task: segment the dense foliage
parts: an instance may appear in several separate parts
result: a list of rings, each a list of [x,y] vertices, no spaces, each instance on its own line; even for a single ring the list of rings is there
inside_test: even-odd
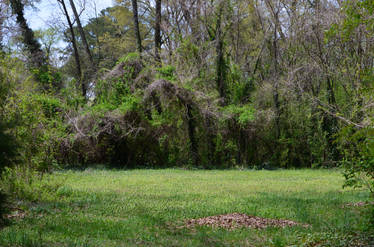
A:
[[[15,150],[16,146],[12,137],[12,136],[7,133],[8,127],[8,123],[4,121],[3,108],[4,102],[9,92],[9,87],[5,81],[4,71],[0,71],[0,141],[0,177],[5,167],[10,165],[15,155]],[[0,227],[5,223],[4,216],[7,211],[6,202],[7,198],[4,192],[0,186]],[[4,55],[0,53],[0,56]]]
[[[62,33],[51,29],[33,34],[24,20],[22,1],[14,0],[9,4],[16,21],[4,22],[4,28],[16,23],[22,30],[2,42],[6,54],[1,60],[1,80],[9,92],[2,99],[1,113],[3,122],[13,125],[1,139],[12,138],[19,148],[9,150],[18,154],[15,162],[27,168],[43,172],[63,167],[88,166],[102,163],[121,168],[155,167],[220,168],[248,167],[266,168],[335,167],[344,164],[348,185],[364,181],[372,190],[374,177],[373,118],[374,114],[373,91],[373,14],[374,6],[372,1],[279,1],[275,0],[253,1],[237,0],[191,1],[174,0],[155,4],[139,1],[117,1],[115,5],[102,11],[82,26],[76,16],[69,16],[69,10],[61,13],[69,25]],[[60,54],[65,58],[62,62],[55,62],[57,47],[53,48],[62,38],[67,46]],[[59,0],[61,10],[69,4]],[[75,2],[69,1],[72,9]]]

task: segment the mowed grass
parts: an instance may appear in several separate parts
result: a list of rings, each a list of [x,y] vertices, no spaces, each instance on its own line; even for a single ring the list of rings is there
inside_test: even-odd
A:
[[[368,218],[361,209],[341,207],[348,203],[369,200],[369,194],[363,190],[342,189],[344,179],[339,171],[331,170],[289,170],[267,171],[190,171],[169,169],[171,170],[143,170],[121,171],[95,170],[59,172],[46,177],[43,186],[51,191],[41,193],[38,203],[23,202],[20,207],[28,208],[26,217],[14,221],[10,226],[0,230],[0,246],[226,246],[313,246],[320,244],[319,246],[345,246],[350,235],[353,239],[355,234],[364,231]],[[265,230],[258,230],[245,228],[234,230],[214,229],[205,226],[192,229],[179,228],[186,219],[196,218],[233,212],[244,213],[265,218],[288,219],[311,225],[310,228],[295,227],[282,229],[278,228],[269,228]]]

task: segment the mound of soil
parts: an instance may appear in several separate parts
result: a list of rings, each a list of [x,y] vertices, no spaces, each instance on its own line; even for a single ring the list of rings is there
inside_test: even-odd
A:
[[[197,226],[202,226],[219,227],[229,229],[233,229],[245,227],[250,228],[259,229],[263,229],[269,227],[280,227],[282,228],[296,226],[309,227],[309,225],[303,224],[298,223],[290,220],[269,219],[237,213],[228,214],[215,216],[211,216],[203,218],[186,220],[186,228],[191,228]]]

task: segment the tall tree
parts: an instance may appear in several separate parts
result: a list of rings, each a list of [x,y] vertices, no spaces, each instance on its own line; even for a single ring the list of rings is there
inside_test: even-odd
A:
[[[283,37],[282,33],[279,18],[279,14],[280,10],[279,1],[277,6],[273,6],[277,3],[267,0],[266,3],[269,9],[270,13],[272,13],[273,18],[273,22],[274,28],[273,32],[272,47],[271,45],[272,52],[271,50],[274,71],[273,72],[273,99],[275,110],[275,129],[276,139],[279,139],[280,135],[280,119],[281,113],[280,106],[281,108],[279,97],[279,84],[278,80],[279,76],[279,66],[278,61],[279,57],[278,36]]]
[[[5,3],[0,2],[0,54],[3,50],[3,42],[2,44],[4,36],[3,31],[5,18],[6,18],[5,16],[4,9],[6,9]]]
[[[16,16],[16,22],[20,27],[23,39],[23,43],[30,54],[30,62],[31,66],[37,68],[41,68],[48,64],[44,53],[41,48],[41,45],[35,37],[33,30],[29,27],[27,22],[24,16],[24,3],[20,0],[10,0],[10,4],[13,12]]]
[[[137,44],[137,50],[139,53],[140,55],[142,52],[142,44],[140,31],[139,24],[138,11],[138,7],[137,0],[132,0],[133,19],[134,23],[135,33]]]
[[[80,17],[75,6],[75,4],[73,0],[69,0],[75,19],[77,23],[77,27],[81,37],[83,45],[84,45],[85,51],[87,55],[90,62],[92,68],[95,68],[93,58],[89,47],[85,33],[82,25],[80,19]]]
[[[220,97],[224,100],[223,104],[225,104],[226,98],[226,75],[227,71],[226,70],[226,63],[224,55],[224,36],[222,28],[222,20],[224,8],[224,2],[220,1],[218,6],[218,10],[216,22],[216,30],[215,34],[216,44],[216,82]]]
[[[161,14],[162,0],[156,0],[156,6],[155,11],[156,9],[155,28],[155,39],[154,37],[155,45],[155,58],[157,63],[161,64],[161,58],[160,54],[161,46]]]
[[[73,48],[75,61],[76,65],[77,73],[79,78],[78,81],[81,85],[81,88],[83,97],[85,97],[87,92],[86,86],[83,80],[82,79],[82,72],[81,67],[80,56],[78,50],[77,45],[74,28],[73,29],[73,24],[70,18],[66,5],[64,0],[56,0],[61,4],[63,12],[67,20],[71,36],[71,41]]]

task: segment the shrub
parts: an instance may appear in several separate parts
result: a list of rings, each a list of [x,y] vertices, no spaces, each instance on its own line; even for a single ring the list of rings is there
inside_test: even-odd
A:
[[[340,148],[341,151],[344,155],[344,159],[342,162],[343,167],[345,168],[346,186],[360,187],[365,186],[370,190],[374,197],[374,129],[370,127],[358,130],[351,127],[347,127],[341,130],[338,141],[341,143]]]
[[[8,97],[11,86],[7,81],[9,75],[5,72],[8,72],[4,69],[8,66],[7,61],[1,56],[0,63],[0,176],[5,168],[11,165],[16,153],[17,146],[13,137],[9,133],[8,125],[5,121],[3,116],[4,114],[4,105]],[[0,227],[5,223],[4,215],[7,211],[6,204],[6,195],[0,185]]]
[[[174,81],[176,80],[175,73],[176,69],[175,67],[170,65],[166,65],[166,66],[159,68],[157,70],[159,74],[157,75],[158,79],[164,79],[170,81]]]

